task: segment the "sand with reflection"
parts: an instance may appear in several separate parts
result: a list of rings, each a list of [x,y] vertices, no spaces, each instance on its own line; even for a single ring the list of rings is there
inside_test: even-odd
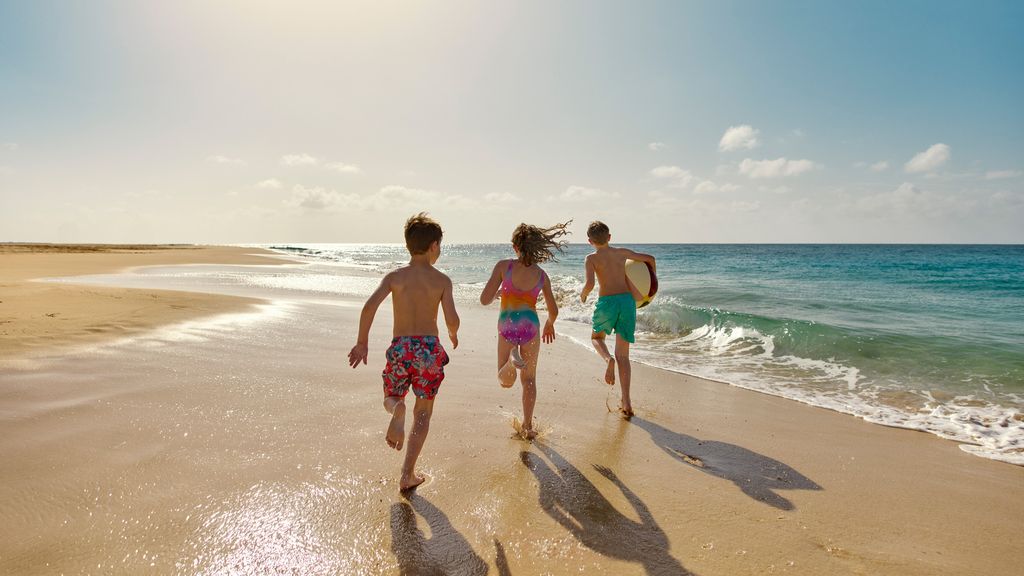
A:
[[[39,358],[33,367],[0,371],[0,573],[319,574],[953,574],[1010,573],[1020,548],[1019,519],[1024,517],[1024,469],[963,454],[955,444],[922,434],[874,426],[846,416],[743,390],[643,367],[635,367],[637,418],[626,422],[604,408],[610,391],[599,381],[600,364],[591,353],[564,339],[544,349],[538,381],[538,419],[544,438],[534,444],[513,438],[510,422],[518,407],[518,389],[502,390],[493,379],[494,314],[466,308],[461,346],[453,355],[421,462],[431,481],[406,498],[399,494],[396,481],[401,456],[386,448],[382,435],[388,419],[380,405],[379,365],[352,371],[343,362],[358,310],[265,291],[266,311],[180,325],[101,347]],[[385,330],[374,330],[372,348],[379,358],[389,337]]]

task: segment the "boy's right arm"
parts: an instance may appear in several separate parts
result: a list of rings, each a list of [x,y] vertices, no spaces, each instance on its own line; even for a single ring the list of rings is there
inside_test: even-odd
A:
[[[585,283],[580,296],[582,302],[586,302],[590,292],[592,291],[595,285],[595,269],[590,256],[587,256],[585,260]]]
[[[349,353],[348,358],[351,367],[356,368],[360,362],[366,365],[368,354],[368,344],[369,332],[376,312],[379,306],[391,292],[391,274],[387,274],[382,280],[379,286],[371,295],[363,307],[360,317],[359,330],[356,344]]]

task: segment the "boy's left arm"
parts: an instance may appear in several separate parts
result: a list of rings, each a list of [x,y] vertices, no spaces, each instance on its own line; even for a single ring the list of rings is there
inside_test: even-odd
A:
[[[350,365],[353,369],[361,362],[366,365],[368,354],[368,344],[369,332],[378,307],[391,292],[391,275],[386,275],[364,305],[360,316],[359,331],[356,344],[347,355]]]
[[[442,295],[441,303],[450,339],[455,350],[458,346],[458,337],[457,333],[460,326],[460,320],[455,305],[453,294],[453,288],[450,279],[447,279],[446,285]]]
[[[650,265],[653,271],[656,271],[656,260],[654,256],[649,254],[636,252],[629,249],[622,249],[625,253],[627,259],[631,259],[637,261],[644,262]]]

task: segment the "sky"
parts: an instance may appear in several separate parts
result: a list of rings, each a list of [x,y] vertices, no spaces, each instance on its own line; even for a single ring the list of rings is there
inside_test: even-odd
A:
[[[441,222],[447,242],[507,242],[519,222],[546,225],[573,219],[574,241],[584,242],[586,224],[597,218],[609,223],[614,242],[751,243],[1024,243],[1024,3],[991,1],[719,1],[311,2],[215,1],[0,1],[0,241],[205,243],[402,242],[402,224],[409,215],[425,210]]]

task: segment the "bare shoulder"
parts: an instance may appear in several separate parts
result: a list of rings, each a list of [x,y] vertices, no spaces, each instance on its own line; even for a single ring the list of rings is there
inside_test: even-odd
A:
[[[439,270],[432,268],[431,281],[442,287],[446,288],[452,285],[452,282],[449,276]]]
[[[381,281],[387,283],[392,282],[399,282],[408,275],[409,270],[409,266],[404,266],[386,273]]]

